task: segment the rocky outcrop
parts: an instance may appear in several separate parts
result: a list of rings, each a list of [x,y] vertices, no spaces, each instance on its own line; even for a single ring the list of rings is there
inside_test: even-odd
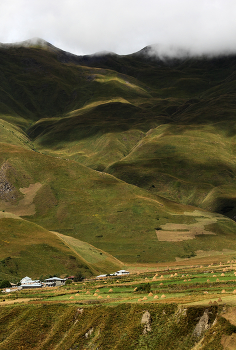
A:
[[[94,328],[93,327],[89,329],[85,334],[85,338],[89,338],[92,334],[94,332]]]
[[[141,324],[144,325],[143,332],[143,334],[148,334],[146,333],[151,332],[151,316],[149,312],[150,311],[145,311],[143,315],[142,314]]]
[[[11,165],[6,162],[4,163],[3,163],[0,169],[0,200],[8,201],[12,201],[16,199],[16,193],[14,186],[8,181],[7,176],[7,172],[11,167]]]
[[[202,337],[206,330],[210,328],[209,319],[209,313],[208,309],[206,309],[200,319],[195,328],[193,332],[193,337],[199,338]]]

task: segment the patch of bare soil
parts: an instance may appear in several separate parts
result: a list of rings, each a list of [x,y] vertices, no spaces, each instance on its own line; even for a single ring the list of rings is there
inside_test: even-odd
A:
[[[35,205],[33,204],[33,200],[38,190],[42,187],[42,183],[34,183],[36,184],[32,184],[27,188],[20,188],[20,192],[25,195],[23,196],[25,197],[21,200],[20,200],[18,204],[14,205],[8,202],[4,201],[0,201],[0,206],[2,210],[5,210],[10,213],[14,214],[18,216],[23,216],[34,215],[35,213]]]
[[[11,300],[2,301],[1,300],[0,305],[8,305],[18,303],[26,303],[30,301],[32,299],[28,298],[17,298],[19,299]]]
[[[206,215],[206,213],[198,211],[191,212],[183,213],[186,215],[191,215],[195,216],[196,223],[192,224],[184,224],[168,223],[164,225],[161,225],[161,230],[156,230],[156,234],[159,241],[181,241],[185,240],[194,239],[197,235],[201,235],[205,234],[209,235],[216,235],[213,232],[205,230],[205,226],[213,223],[217,222],[217,218],[210,215]]]
[[[235,333],[229,336],[225,335],[222,336],[221,341],[221,345],[222,345],[224,350],[236,350],[236,335]]]
[[[22,219],[20,217],[16,215],[9,212],[6,212],[0,211],[0,219],[5,218]]]
[[[236,326],[236,307],[230,307],[227,311],[227,312],[221,315],[223,317],[229,321],[232,325]]]
[[[174,241],[174,242],[186,240],[193,239],[195,238],[195,235],[190,231],[174,231],[160,230],[156,230],[156,234],[159,241]]]
[[[205,251],[201,250],[195,251],[195,256],[190,258],[181,258],[177,257],[175,258],[177,262],[180,262],[186,260],[190,260],[188,259],[194,260],[197,264],[197,259],[201,259],[201,262],[202,264],[209,263],[213,258],[216,263],[216,261],[220,262],[223,258],[223,260],[229,260],[232,259],[232,255],[236,255],[236,251],[228,249],[224,249],[221,251],[217,251],[213,250],[209,251]]]

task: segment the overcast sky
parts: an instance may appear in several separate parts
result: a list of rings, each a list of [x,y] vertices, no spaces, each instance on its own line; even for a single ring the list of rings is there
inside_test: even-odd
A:
[[[0,42],[7,43],[22,41],[34,37],[39,37],[64,50],[78,54],[89,54],[105,50],[115,52],[119,54],[126,54],[135,52],[150,44],[159,44],[163,51],[174,47],[188,49],[197,54],[226,51],[236,51],[236,0],[230,0],[0,0]]]

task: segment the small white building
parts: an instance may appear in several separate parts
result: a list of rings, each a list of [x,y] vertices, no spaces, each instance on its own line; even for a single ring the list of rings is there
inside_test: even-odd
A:
[[[114,273],[115,276],[119,276],[128,275],[129,273],[129,271],[124,270],[120,270]]]
[[[33,282],[31,278],[27,276],[25,277],[22,279],[21,279],[20,283],[21,285],[28,284]]]
[[[21,285],[19,286],[23,289],[34,288],[42,288],[43,285],[40,280],[33,280],[29,277],[27,276],[20,281]]]
[[[104,274],[97,276],[96,275],[96,279],[102,279],[108,277],[118,277],[126,275],[129,275],[129,271],[124,270],[120,270],[114,273],[108,274]]]
[[[106,278],[108,276],[105,274],[103,274],[95,277],[98,279]]]

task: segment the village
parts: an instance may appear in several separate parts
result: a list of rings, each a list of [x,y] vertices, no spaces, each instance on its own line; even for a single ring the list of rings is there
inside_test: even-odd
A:
[[[21,281],[17,284],[13,283],[10,282],[11,287],[5,288],[1,292],[8,293],[25,289],[34,289],[48,287],[57,287],[72,283],[74,281],[75,277],[76,276],[71,276],[64,278],[60,278],[56,276],[48,278],[43,281],[37,280],[33,280],[29,277],[27,276],[20,280]],[[127,275],[129,275],[129,271],[124,270],[120,270],[110,274],[104,274],[96,276],[95,279],[105,279],[109,277],[119,277]]]

